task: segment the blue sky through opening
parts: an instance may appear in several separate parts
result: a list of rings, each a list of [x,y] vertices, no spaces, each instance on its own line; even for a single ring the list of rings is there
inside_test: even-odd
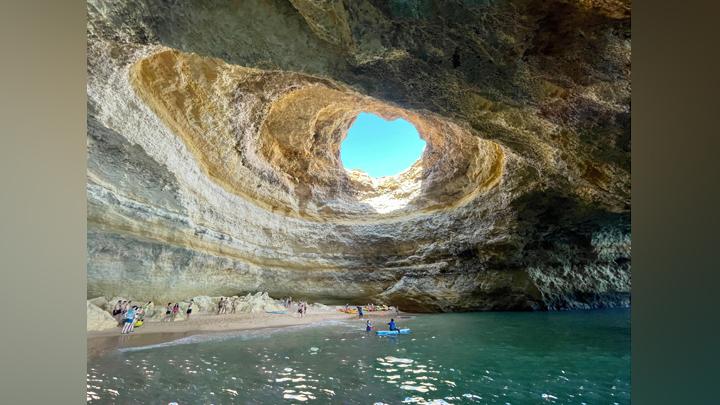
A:
[[[341,161],[346,169],[355,169],[363,171],[374,177],[380,177],[398,174],[411,166],[423,153],[426,142],[420,137],[416,128],[402,117],[389,122],[374,114],[361,112],[349,130],[346,138],[341,146]]]

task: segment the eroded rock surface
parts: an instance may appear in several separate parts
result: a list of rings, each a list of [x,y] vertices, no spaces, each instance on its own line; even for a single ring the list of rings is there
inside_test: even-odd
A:
[[[86,317],[87,327],[87,331],[101,331],[116,328],[119,322],[111,316],[111,314],[89,301],[87,301],[87,313]]]
[[[324,302],[382,302],[417,311],[562,309],[630,305],[630,3],[625,1],[340,1],[294,0],[205,2],[125,1],[90,0],[88,10],[88,296],[143,297],[159,302],[261,291]],[[361,110],[412,122],[428,144],[422,158],[398,176],[376,179],[342,168],[338,149],[350,125]]]

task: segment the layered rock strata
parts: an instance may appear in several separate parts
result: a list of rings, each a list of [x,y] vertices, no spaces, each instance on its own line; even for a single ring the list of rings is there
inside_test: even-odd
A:
[[[630,285],[630,23],[628,1],[319,1],[167,2],[156,0],[118,2],[91,0],[88,7],[88,295],[175,301],[199,295],[228,296],[260,291],[331,303],[376,301],[416,311],[563,309],[629,305]],[[360,111],[411,121],[428,144],[423,155],[411,168],[396,176],[378,179],[342,168],[338,151],[349,126]]]

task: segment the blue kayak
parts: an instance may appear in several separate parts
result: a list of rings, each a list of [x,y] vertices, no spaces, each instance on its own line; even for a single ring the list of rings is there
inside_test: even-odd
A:
[[[379,336],[389,336],[401,334],[408,334],[412,331],[411,330],[407,328],[398,330],[391,331],[387,330],[381,330],[375,332]]]

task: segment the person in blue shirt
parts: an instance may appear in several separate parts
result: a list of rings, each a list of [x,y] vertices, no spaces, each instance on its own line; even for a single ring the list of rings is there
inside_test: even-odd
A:
[[[389,328],[389,330],[392,331],[397,330],[397,328],[394,319],[391,318],[391,320],[389,324],[388,322]]]
[[[121,333],[126,334],[132,331],[134,325],[136,312],[137,308],[138,307],[134,306],[130,308],[129,307],[125,314],[125,322]]]

